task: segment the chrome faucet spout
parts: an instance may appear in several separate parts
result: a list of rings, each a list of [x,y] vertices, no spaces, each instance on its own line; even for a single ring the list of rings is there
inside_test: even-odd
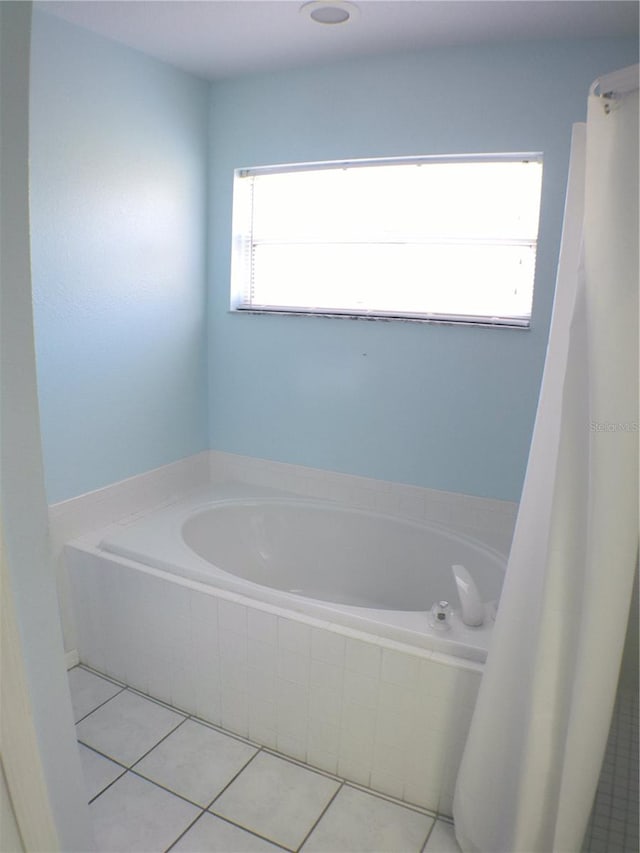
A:
[[[462,620],[464,624],[473,627],[478,627],[483,624],[485,612],[484,604],[476,585],[466,568],[460,565],[453,565],[452,570],[454,575],[462,612]]]

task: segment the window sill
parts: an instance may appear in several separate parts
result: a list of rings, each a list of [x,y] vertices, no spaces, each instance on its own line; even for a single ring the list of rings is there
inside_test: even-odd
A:
[[[492,319],[488,318],[477,319],[446,315],[418,316],[367,313],[319,311],[287,309],[255,308],[243,308],[230,308],[228,313],[234,315],[271,315],[293,317],[305,317],[390,322],[413,323],[435,325],[460,326],[495,329],[499,328],[523,331],[531,331],[531,320]]]

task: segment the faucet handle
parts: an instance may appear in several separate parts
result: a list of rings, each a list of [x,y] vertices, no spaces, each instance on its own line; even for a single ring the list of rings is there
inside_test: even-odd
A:
[[[429,622],[432,628],[441,631],[449,630],[451,626],[451,618],[452,612],[448,602],[443,600],[433,604],[429,614]]]
[[[467,569],[460,565],[453,565],[452,568],[457,588],[461,606],[462,616],[462,620],[466,626],[479,627],[484,623],[485,613],[484,604],[476,585]]]

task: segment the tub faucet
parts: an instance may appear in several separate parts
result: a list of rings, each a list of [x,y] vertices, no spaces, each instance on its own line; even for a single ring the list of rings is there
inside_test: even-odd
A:
[[[465,625],[476,627],[481,626],[484,621],[484,605],[477,587],[468,571],[462,565],[453,565],[452,568],[456,584],[462,612],[462,620]]]

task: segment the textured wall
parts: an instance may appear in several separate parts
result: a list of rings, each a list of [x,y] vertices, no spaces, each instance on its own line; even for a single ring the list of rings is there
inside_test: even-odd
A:
[[[294,72],[249,76],[208,86],[163,64],[57,20],[38,9],[34,21],[32,72],[31,214],[36,341],[45,466],[49,503],[65,499],[193,454],[207,448],[477,495],[517,501],[523,477],[545,351],[560,238],[571,124],[584,118],[587,88],[597,75],[637,60],[637,44],[627,39],[454,48],[357,61]],[[541,232],[532,328],[528,331],[332,319],[228,314],[232,172],[236,166],[348,157],[486,151],[543,151],[545,159]],[[205,293],[205,256],[209,255],[209,293]]]
[[[33,25],[31,103],[31,201],[33,285],[39,391],[48,500],[53,503],[196,453],[206,447],[205,258],[208,84],[36,10]]]
[[[211,98],[210,319],[210,446],[215,449],[500,499],[518,500],[526,463],[544,357],[559,248],[572,122],[584,120],[588,87],[599,74],[637,61],[637,45],[630,40],[532,43],[442,49],[416,54],[362,60],[296,72],[246,77],[213,85]],[[325,318],[232,315],[228,314],[232,176],[234,167],[368,156],[517,151],[541,151],[544,155],[544,179],[537,278],[531,331],[489,329]]]

